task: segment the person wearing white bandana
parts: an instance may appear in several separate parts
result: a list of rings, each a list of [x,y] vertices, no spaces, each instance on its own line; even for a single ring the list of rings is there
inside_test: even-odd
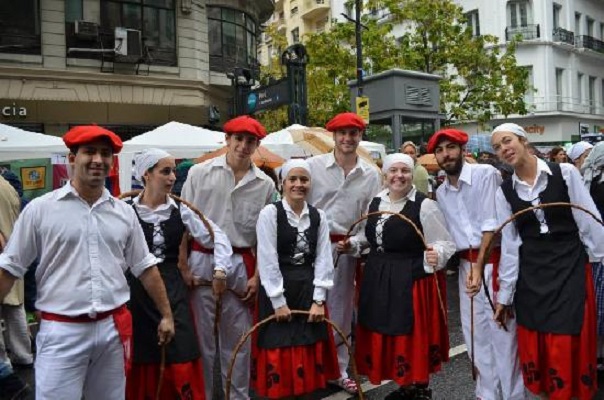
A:
[[[446,299],[446,286],[444,276],[440,271],[455,252],[455,245],[447,230],[444,217],[436,203],[417,190],[413,184],[414,161],[410,156],[398,153],[385,156],[382,170],[385,176],[385,188],[372,199],[367,212],[387,211],[401,214],[413,221],[425,237],[428,247],[427,251],[422,240],[410,224],[391,214],[382,214],[370,216],[365,223],[364,228],[348,241],[339,243],[338,247],[343,251],[353,250],[357,254],[368,246],[370,250],[360,283],[355,358],[360,373],[368,376],[371,383],[379,385],[382,380],[394,380],[400,388],[386,396],[386,400],[413,399],[431,399],[431,391],[428,387],[430,375],[440,370],[443,362],[448,361],[449,344],[446,318],[441,307],[436,282],[438,281],[442,298]]]
[[[596,309],[593,278],[587,252],[597,261],[604,259],[604,228],[583,211],[567,207],[548,207],[520,215],[502,230],[500,271],[499,276],[501,289],[497,297],[495,320],[502,326],[513,313],[517,322],[518,350],[525,385],[533,394],[553,400],[574,399],[585,400],[592,399],[597,389],[596,366]],[[548,163],[538,159],[529,153],[526,131],[516,124],[506,123],[495,128],[491,137],[492,146],[500,159],[515,168],[512,179],[505,181],[497,191],[495,205],[499,224],[503,224],[515,213],[539,204],[563,202],[579,205],[599,216],[598,211],[576,167],[567,163]]]
[[[331,329],[324,321],[327,310],[325,303],[327,292],[333,285],[334,270],[329,235],[329,224],[324,212],[307,203],[306,199],[312,183],[310,168],[305,160],[294,159],[285,163],[281,170],[283,199],[264,207],[259,216],[257,226],[258,248],[258,268],[261,286],[258,298],[258,311],[260,321],[275,313],[276,320],[260,328],[257,338],[257,352],[252,369],[256,371],[253,381],[256,394],[264,398],[290,398],[304,395],[326,386],[329,379],[338,379],[339,367]],[[310,315],[292,315],[291,310],[309,311]]]
[[[187,285],[184,278],[188,273],[181,273],[178,266],[179,250],[183,236],[190,234],[196,240],[209,248],[214,248],[216,268],[225,271],[230,268],[231,246],[225,234],[213,223],[209,221],[214,233],[213,242],[209,231],[197,214],[184,204],[171,198],[169,194],[175,182],[175,158],[161,149],[149,149],[135,156],[135,177],[144,184],[144,189],[139,196],[133,199],[132,204],[144,233],[149,249],[159,261],[158,268],[165,285],[176,326],[175,338],[166,348],[166,365],[161,379],[158,375],[161,350],[153,336],[159,314],[144,291],[140,281],[130,274],[128,275],[131,295],[130,305],[133,321],[133,365],[127,381],[127,399],[132,400],[142,400],[155,397],[159,379],[163,380],[160,397],[165,399],[172,398],[205,399],[205,393],[200,351],[191,310]],[[215,290],[224,290],[224,281],[220,281],[222,287]]]
[[[568,157],[575,166],[580,170],[585,160],[594,146],[589,143],[584,141],[580,141],[572,145],[569,149],[567,153]]]

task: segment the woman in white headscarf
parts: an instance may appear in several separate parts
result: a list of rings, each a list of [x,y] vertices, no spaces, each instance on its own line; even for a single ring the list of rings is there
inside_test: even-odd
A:
[[[398,153],[385,156],[383,167],[386,188],[370,201],[368,212],[387,211],[399,213],[412,220],[422,232],[429,246],[427,251],[422,241],[410,224],[391,214],[374,215],[368,218],[364,229],[348,241],[338,243],[338,251],[354,250],[357,254],[367,246],[371,249],[361,279],[358,310],[355,357],[360,373],[368,376],[371,383],[378,384],[383,380],[394,380],[400,387],[385,399],[431,399],[431,391],[428,387],[430,374],[440,370],[442,362],[447,361],[449,348],[448,334],[433,274],[437,273],[442,299],[446,301],[445,279],[440,271],[455,252],[455,245],[447,230],[444,216],[435,202],[416,190],[413,183],[414,160],[408,155]]]
[[[326,386],[328,380],[336,379],[340,376],[335,346],[331,330],[324,320],[326,313],[325,303],[327,292],[333,285],[334,272],[328,223],[325,213],[308,204],[306,199],[311,187],[311,172],[307,161],[295,159],[285,163],[281,171],[283,200],[267,205],[261,212],[257,224],[258,252],[258,268],[261,286],[258,298],[258,313],[261,320],[275,313],[277,319],[259,329],[257,340],[257,354],[253,361],[252,380],[257,394],[262,397],[273,398],[286,398],[303,395]],[[291,315],[293,310],[309,310],[310,315]]]
[[[175,182],[175,158],[161,149],[149,149],[135,157],[135,177],[144,184],[144,189],[140,195],[133,199],[132,204],[142,226],[149,249],[161,262],[157,265],[169,298],[176,328],[174,340],[165,347],[166,365],[162,378],[158,375],[161,352],[156,339],[156,329],[160,315],[139,280],[129,275],[131,293],[130,308],[133,320],[133,359],[132,368],[127,378],[127,400],[142,400],[155,397],[159,379],[162,379],[161,399],[185,398],[190,399],[205,399],[200,352],[188,299],[188,288],[178,267],[179,249],[183,236],[189,234],[206,247],[215,249],[216,268],[223,272],[214,281],[214,292],[224,290],[226,273],[230,267],[231,246],[225,234],[214,224],[210,222],[214,233],[214,241],[199,216],[185,205],[172,199],[169,194]]]

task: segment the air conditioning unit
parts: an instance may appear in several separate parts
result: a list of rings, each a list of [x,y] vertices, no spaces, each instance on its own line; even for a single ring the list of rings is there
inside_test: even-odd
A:
[[[84,21],[75,21],[75,34],[78,38],[85,39],[98,39],[98,34],[99,28],[98,24],[94,22]]]
[[[142,57],[143,52],[141,31],[137,30],[120,27],[115,27],[115,45],[114,49],[116,55],[126,57]]]

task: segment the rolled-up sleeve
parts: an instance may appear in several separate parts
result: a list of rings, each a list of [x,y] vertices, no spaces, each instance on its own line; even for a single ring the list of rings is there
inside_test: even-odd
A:
[[[4,250],[0,255],[0,267],[8,272],[17,278],[23,278],[29,267],[36,259],[39,253],[38,245],[39,241],[36,232],[36,225],[35,218],[38,211],[36,205],[38,205],[33,203],[26,207],[18,218],[13,229],[13,231]]]
[[[519,269],[519,248],[523,244],[515,225],[512,221],[506,225],[502,230],[501,251],[501,256],[499,266],[499,282],[500,288],[497,297],[498,303],[511,306],[515,292]],[[497,220],[500,225],[506,222],[512,214],[512,210],[503,193],[502,189],[498,189],[496,195],[496,204]]]
[[[131,222],[132,228],[128,242],[125,248],[125,259],[127,264],[130,268],[130,270],[135,277],[139,277],[147,268],[157,265],[159,260],[151,253],[149,251],[142,229],[134,211],[130,208]]]
[[[320,301],[325,301],[327,290],[331,289],[333,285],[334,270],[333,259],[329,234],[329,224],[326,215],[322,210],[318,210],[320,217],[317,246],[316,250],[315,266],[314,270],[315,274],[313,282],[314,287],[313,300]]]
[[[267,205],[262,210],[259,215],[257,223],[258,253],[257,252],[258,270],[261,284],[265,290],[270,300],[274,310],[286,305],[286,299],[284,295],[283,278],[279,266],[277,250],[277,211],[275,205]]]
[[[226,234],[213,222],[206,218],[214,234],[214,241],[209,230],[198,215],[188,207],[183,204],[181,208],[181,215],[184,223],[195,240],[206,248],[214,248],[214,256],[215,270],[221,270],[230,275],[232,271],[231,257],[233,253],[231,244]]]
[[[495,200],[497,191],[502,183],[501,175],[499,173],[495,168],[489,168],[488,171],[482,179],[482,184],[478,186],[480,189],[480,198],[478,204],[481,204],[481,232],[494,232],[499,226],[497,217]]]

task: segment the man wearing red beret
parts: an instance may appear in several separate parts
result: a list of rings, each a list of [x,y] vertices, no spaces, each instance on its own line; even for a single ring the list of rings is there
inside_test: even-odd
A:
[[[213,265],[213,249],[207,249],[194,242],[189,260],[189,266],[195,282],[213,282],[213,290],[201,285],[193,290],[192,303],[201,348],[207,400],[212,398],[214,357],[216,351],[214,334],[212,330],[216,308],[216,296],[222,296],[222,310],[219,329],[219,353],[223,384],[226,384],[226,374],[234,348],[242,335],[250,329],[252,321],[250,306],[254,304],[258,287],[258,276],[255,267],[255,257],[252,251],[256,244],[256,222],[263,207],[271,202],[275,190],[274,181],[252,163],[251,157],[266,134],[265,128],[256,120],[248,116],[241,116],[224,123],[228,150],[227,154],[196,165],[191,168],[181,193],[183,198],[191,202],[226,233],[233,247],[232,266],[226,271]],[[248,399],[251,344],[248,340],[238,354],[232,377],[231,399]],[[224,290],[224,280],[229,291]]]
[[[497,221],[495,207],[495,194],[502,181],[500,174],[495,168],[487,164],[472,164],[465,162],[464,152],[468,137],[465,132],[454,129],[444,129],[435,133],[428,142],[428,152],[434,153],[437,163],[446,172],[446,179],[436,192],[437,201],[445,217],[449,231],[454,239],[461,259],[458,282],[460,297],[460,310],[463,334],[470,355],[474,353],[475,368],[477,372],[476,397],[482,399],[496,399],[501,398],[513,400],[525,399],[524,388],[517,353],[516,325],[514,320],[507,324],[508,331],[499,328],[493,318],[493,312],[481,284],[481,275],[484,268],[485,283],[494,297],[498,294],[497,269],[500,253],[499,248],[494,248],[488,260],[484,259],[485,245],[497,227]],[[471,314],[471,300],[473,296],[474,340],[472,349]]]
[[[129,299],[129,290],[125,275],[128,268],[143,284],[162,316],[158,329],[158,343],[162,344],[170,341],[174,334],[174,322],[164,286],[156,266],[157,260],[149,251],[141,228],[134,210],[125,203],[112,197],[103,184],[113,162],[113,154],[122,148],[121,140],[114,133],[97,126],[80,126],[72,129],[63,138],[70,151],[68,158],[73,171],[71,181],[61,188],[33,200],[24,210],[17,221],[8,246],[0,256],[0,298],[4,297],[16,279],[22,277],[34,260],[39,259],[36,275],[38,289],[36,307],[41,311],[42,319],[37,339],[37,353],[35,370],[36,396],[37,400],[72,399],[123,399],[125,395],[125,373],[130,350],[131,318],[125,304]]]
[[[380,190],[381,178],[377,169],[359,157],[356,152],[366,126],[365,122],[356,113],[340,113],[327,123],[326,128],[333,133],[335,147],[333,152],[308,159],[313,180],[308,203],[324,211],[328,217],[332,244],[332,251],[336,254],[336,244],[344,239],[349,227],[366,212],[369,202]],[[336,267],[333,288],[328,292],[327,305],[331,319],[341,328],[346,336],[350,336],[354,301],[354,283],[356,267],[356,260],[352,255],[342,254]],[[356,393],[358,389],[354,381],[348,377],[347,370],[349,363],[349,356],[345,346],[338,346],[338,358],[341,376],[337,384],[349,393]],[[335,335],[336,344],[341,342],[340,337]]]

